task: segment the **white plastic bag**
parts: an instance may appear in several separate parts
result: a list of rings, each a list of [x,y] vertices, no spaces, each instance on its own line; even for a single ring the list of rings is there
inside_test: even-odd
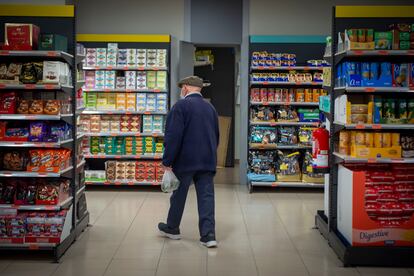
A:
[[[180,182],[173,172],[172,170],[166,170],[163,176],[161,187],[161,190],[166,193],[172,192],[177,189],[180,183]]]

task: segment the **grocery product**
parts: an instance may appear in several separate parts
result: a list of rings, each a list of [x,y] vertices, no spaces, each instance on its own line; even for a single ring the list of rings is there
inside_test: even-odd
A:
[[[273,127],[253,126],[251,128],[250,139],[251,143],[268,144],[273,144],[277,142],[277,133],[275,128]]]
[[[299,163],[299,159],[300,153],[298,152],[289,153],[280,151],[277,152],[278,156],[278,161],[277,180],[280,181],[301,181],[301,171]]]

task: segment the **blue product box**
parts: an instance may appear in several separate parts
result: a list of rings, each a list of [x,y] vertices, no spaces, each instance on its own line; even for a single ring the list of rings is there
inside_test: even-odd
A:
[[[345,62],[344,65],[343,69],[343,73],[345,78],[345,86],[348,87],[360,87],[361,85],[361,76],[360,63],[358,62]]]
[[[365,79],[363,76],[362,86],[374,87],[388,87],[392,86],[392,76],[391,63],[387,62],[383,62],[381,63],[371,63],[370,66],[370,70],[369,79]]]
[[[342,63],[338,65],[337,68],[335,81],[335,85],[336,87],[340,87],[343,86],[342,83],[342,68],[343,64]]]

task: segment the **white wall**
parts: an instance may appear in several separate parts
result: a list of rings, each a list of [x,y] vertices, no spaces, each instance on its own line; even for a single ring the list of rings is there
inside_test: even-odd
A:
[[[142,1],[120,0],[115,1],[105,0],[80,0],[77,9],[78,15],[77,33],[120,34],[170,34],[172,37],[171,80],[173,85],[177,79],[178,69],[178,60],[179,52],[178,41],[183,39],[184,33],[184,0],[162,0]],[[174,85],[171,89],[171,94],[173,101],[178,97],[177,89]]]
[[[414,0],[315,0],[311,1],[295,0],[250,0],[250,11],[249,26],[251,35],[328,35],[331,31],[332,6],[336,5],[414,5]]]

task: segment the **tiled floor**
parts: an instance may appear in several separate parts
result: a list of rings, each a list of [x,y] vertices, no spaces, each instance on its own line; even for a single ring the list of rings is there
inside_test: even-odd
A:
[[[402,269],[360,268],[343,268],[338,260],[318,231],[313,229],[315,212],[323,206],[323,194],[319,192],[261,192],[249,194],[245,188],[237,185],[216,185],[216,219],[219,248],[207,250],[198,244],[197,217],[195,191],[191,190],[182,224],[183,241],[166,240],[158,236],[156,226],[158,222],[164,220],[169,205],[168,195],[156,192],[118,191],[96,191],[86,192],[92,225],[69,250],[58,265],[46,260],[20,260],[0,261],[0,276],[18,275],[42,276],[51,275],[61,276],[130,275],[144,275],[193,276],[204,275],[221,276],[284,275],[288,276],[303,275],[368,275],[414,275],[414,270]]]

